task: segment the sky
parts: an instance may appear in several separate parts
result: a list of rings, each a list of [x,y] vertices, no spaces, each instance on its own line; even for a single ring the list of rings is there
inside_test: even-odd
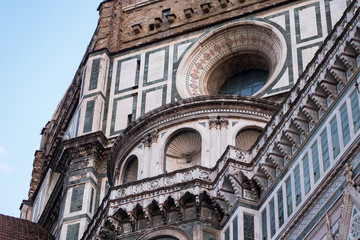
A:
[[[98,18],[97,8],[102,0],[22,0],[12,1],[0,0],[0,142],[0,214],[20,217],[19,208],[23,199],[27,199],[35,151],[39,149],[41,137],[40,132],[53,115],[58,104],[73,78],[95,30]]]

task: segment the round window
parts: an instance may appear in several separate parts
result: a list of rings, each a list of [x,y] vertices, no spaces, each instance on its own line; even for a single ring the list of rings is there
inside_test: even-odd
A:
[[[286,42],[280,31],[268,24],[255,21],[246,21],[232,24],[222,27],[208,34],[197,42],[184,56],[179,66],[176,77],[176,84],[177,90],[181,97],[185,98],[202,95],[209,95],[228,94],[235,95],[256,96],[265,90],[276,78],[285,64],[287,52]]]

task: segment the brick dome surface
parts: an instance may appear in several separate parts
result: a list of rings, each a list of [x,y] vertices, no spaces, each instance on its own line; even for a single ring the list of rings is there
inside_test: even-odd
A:
[[[18,218],[13,217],[0,214],[0,239],[3,240],[31,240],[35,239],[42,240],[52,240],[56,238],[51,235],[48,231],[36,223]]]

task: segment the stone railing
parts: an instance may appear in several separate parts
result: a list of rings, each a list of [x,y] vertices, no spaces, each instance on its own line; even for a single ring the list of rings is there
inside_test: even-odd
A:
[[[127,203],[135,200],[137,201],[143,198],[148,198],[147,192],[149,193],[152,199],[155,195],[161,195],[165,191],[168,195],[172,192],[176,192],[180,189],[185,193],[188,191],[194,194],[198,194],[195,190],[183,188],[187,183],[192,183],[194,187],[198,183],[205,184],[210,184],[214,183],[216,179],[220,177],[221,173],[226,172],[226,168],[228,164],[228,159],[232,159],[238,161],[237,167],[244,170],[251,171],[251,169],[246,166],[249,160],[249,153],[236,148],[232,146],[228,146],[221,158],[218,161],[215,167],[211,169],[199,166],[195,166],[184,170],[180,170],[152,178],[150,178],[127,184],[114,187],[114,191],[110,194],[110,201],[114,200],[118,203]],[[208,186],[205,188],[209,189],[214,188]],[[176,188],[178,186],[183,186],[180,188]]]

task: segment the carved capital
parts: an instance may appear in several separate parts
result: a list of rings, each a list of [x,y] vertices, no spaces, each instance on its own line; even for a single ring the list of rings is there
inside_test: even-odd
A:
[[[151,145],[151,138],[148,136],[147,136],[143,138],[142,143],[143,143],[145,148],[148,147],[148,149]]]
[[[155,130],[145,136],[142,141],[142,143],[143,143],[145,147],[150,147],[152,143],[157,143],[158,137],[158,132],[159,131]]]
[[[219,122],[218,119],[210,119],[209,122],[209,127],[210,129],[215,128],[217,128]]]
[[[222,118],[219,120],[221,128],[228,128],[229,122],[226,118]]]

